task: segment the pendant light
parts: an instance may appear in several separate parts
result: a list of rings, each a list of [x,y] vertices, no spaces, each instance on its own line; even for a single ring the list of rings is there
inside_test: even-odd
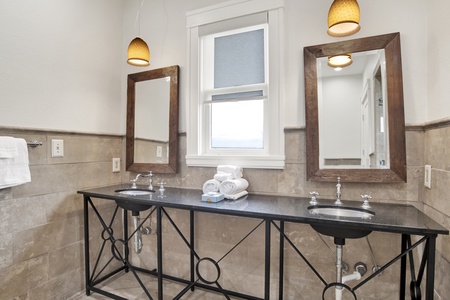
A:
[[[150,51],[147,44],[144,40],[139,37],[140,33],[140,13],[144,0],[142,1],[139,7],[137,15],[136,22],[138,22],[139,33],[137,37],[131,41],[128,47],[128,56],[127,63],[134,66],[148,66],[150,63]]]
[[[328,57],[328,66],[335,68],[341,67],[340,68],[346,67],[352,64],[352,57],[351,53],[346,53],[348,54],[343,54],[331,56]]]
[[[360,29],[359,20],[360,22],[360,11],[359,6],[356,0],[334,0],[329,10],[328,17],[328,29],[327,33],[331,36],[336,37],[343,37],[351,35],[357,33]]]

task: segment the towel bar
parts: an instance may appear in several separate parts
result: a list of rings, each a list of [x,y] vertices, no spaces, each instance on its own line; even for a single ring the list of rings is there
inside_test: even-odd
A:
[[[36,140],[30,140],[32,141],[27,141],[27,145],[34,148],[35,147],[43,145],[43,143]]]

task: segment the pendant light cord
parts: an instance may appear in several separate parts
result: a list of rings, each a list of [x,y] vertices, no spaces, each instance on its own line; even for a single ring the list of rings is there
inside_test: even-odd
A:
[[[138,6],[138,10],[135,21],[135,27],[136,29],[136,24],[138,24],[138,37],[140,37],[140,28],[141,24],[140,19],[140,13],[143,6],[145,0],[144,0],[140,1],[140,2]]]

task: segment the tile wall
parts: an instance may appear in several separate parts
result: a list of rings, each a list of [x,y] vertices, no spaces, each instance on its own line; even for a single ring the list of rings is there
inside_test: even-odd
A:
[[[121,182],[121,173],[111,173],[112,157],[121,157],[123,137],[113,136],[100,136],[50,132],[18,130],[0,128],[0,135],[41,141],[44,145],[34,148],[28,148],[32,182],[23,185],[0,190],[0,299],[23,299],[32,300],[67,299],[84,288],[83,223],[82,197],[76,194],[76,190]],[[51,139],[64,139],[64,158],[51,158]],[[103,205],[101,210],[111,210],[110,205]]]
[[[29,149],[32,179],[31,183],[0,191],[0,299],[66,299],[84,289],[82,199],[76,190],[128,181],[135,173],[111,173],[112,157],[124,157],[124,137],[0,129],[0,134],[44,141],[44,145],[33,149]],[[404,203],[415,205],[450,229],[448,197],[449,167],[449,126],[422,131],[407,131],[408,182],[396,184],[344,184],[342,190],[344,200],[359,200],[361,193],[371,193],[374,201]],[[303,129],[288,129],[286,133],[286,170],[268,170],[246,169],[243,176],[250,182],[249,192],[307,197],[310,191],[318,190],[323,198],[334,198],[335,183],[312,183],[305,179],[306,158],[304,145],[305,137]],[[222,261],[223,274],[220,279],[223,286],[259,296],[262,292],[264,265],[262,246],[264,229],[258,228],[253,234]],[[255,220],[209,214],[199,214],[196,219],[198,253],[219,259],[235,244],[236,240],[258,224]],[[311,260],[327,281],[334,279],[334,257],[332,240],[326,237],[322,239],[307,225],[287,224],[286,233],[292,240]],[[288,244],[286,250],[285,285],[284,292],[287,299],[319,299],[323,286]],[[200,189],[204,182],[215,174],[215,169],[187,167],[184,160],[186,140],[185,134],[180,136],[179,172],[175,175],[155,175],[154,182],[165,181],[169,187],[180,187]],[[184,262],[189,253],[166,220],[162,229],[166,231],[164,243],[165,272],[175,275],[188,274],[188,267]],[[357,292],[365,299],[398,299],[397,273],[398,263]],[[450,241],[448,237],[438,237],[436,295],[444,299],[450,294],[448,284],[450,269]],[[373,233],[369,236],[377,264],[381,265],[396,255],[400,245],[399,236],[385,233]],[[348,240],[343,257],[353,271],[353,265],[359,261],[366,263],[370,271],[374,263],[366,239]],[[133,262],[150,268],[155,267],[155,259],[143,260],[139,258],[155,255],[155,238],[153,234],[145,237],[143,253],[133,256]],[[51,158],[49,146],[52,138],[64,139],[65,158]],[[167,210],[184,233],[188,230],[188,217],[185,211]],[[423,189],[423,167],[425,163],[433,165],[432,190]],[[272,299],[277,299],[278,262],[272,258]],[[108,214],[113,207],[108,201],[95,201]],[[277,237],[274,231],[272,250],[274,257],[278,254]],[[151,218],[152,228],[156,229],[155,218]],[[442,149],[442,155],[436,155],[436,149]],[[99,236],[101,231],[96,231],[91,236]],[[100,246],[94,243],[96,250]]]

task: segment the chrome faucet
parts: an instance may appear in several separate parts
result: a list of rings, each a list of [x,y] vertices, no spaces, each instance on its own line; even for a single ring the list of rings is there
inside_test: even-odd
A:
[[[142,176],[142,174],[137,174],[137,176],[133,179],[130,180],[130,181],[132,184],[131,188],[134,189],[136,189],[137,188],[136,183],[138,179],[138,178]]]
[[[342,203],[340,199],[341,199],[341,188],[342,186],[340,182],[340,177],[338,177],[338,182],[336,186],[336,197],[337,199],[334,204],[338,206],[342,205]]]
[[[152,186],[153,178],[152,180],[153,175],[152,171],[149,171],[149,173],[145,175],[141,174],[136,174],[138,175],[134,178],[136,179],[131,179],[130,181],[132,184],[131,188],[134,189],[138,188],[137,187],[136,184],[137,180],[141,177],[149,177],[149,185],[148,189],[151,190],[153,190],[153,184]]]

